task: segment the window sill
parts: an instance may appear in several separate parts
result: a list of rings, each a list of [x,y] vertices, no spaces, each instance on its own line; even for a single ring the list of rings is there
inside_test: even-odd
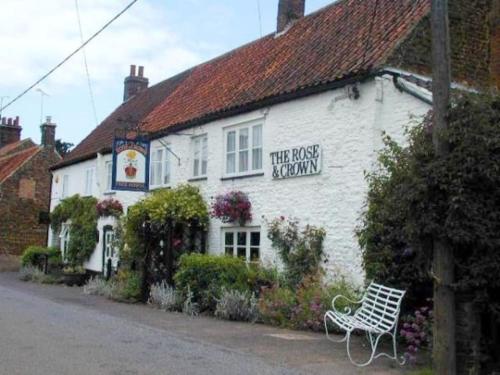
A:
[[[188,183],[189,182],[206,181],[207,180],[207,176],[203,176],[199,177],[195,177],[188,179]]]
[[[219,180],[223,181],[230,180],[242,179],[247,178],[264,176],[264,172],[260,172],[258,173],[246,174],[242,175],[226,176],[223,177]]]

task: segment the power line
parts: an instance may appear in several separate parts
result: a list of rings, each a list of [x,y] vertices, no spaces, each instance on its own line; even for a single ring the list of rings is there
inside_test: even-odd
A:
[[[99,125],[98,121],[96,108],[93,91],[89,70],[88,65],[85,49],[82,48],[82,51],[87,80],[89,92],[91,105],[93,110],[94,119],[97,127],[98,123]],[[81,20],[80,13],[79,9],[78,0],[75,0],[75,5],[77,16],[79,30],[80,38],[80,42],[83,43],[84,41]]]
[[[18,95],[12,100],[3,107],[2,106],[1,111],[7,108],[12,104],[22,97],[37,85],[44,80],[65,63],[87,45],[91,41],[96,37],[109,26],[117,19],[136,3],[139,0],[133,0],[121,11],[110,20],[102,27],[75,50],[54,67],[47,73],[26,89]]]
[[[256,0],[257,4],[258,19],[259,23],[259,27],[260,37],[262,37],[262,20],[261,11],[260,0]]]

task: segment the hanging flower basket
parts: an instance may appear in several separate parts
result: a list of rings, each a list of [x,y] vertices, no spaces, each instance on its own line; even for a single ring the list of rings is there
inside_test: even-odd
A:
[[[251,204],[246,193],[239,191],[232,191],[225,194],[216,196],[215,200],[212,205],[211,216],[219,219],[224,223],[238,223],[242,226],[252,219],[251,208]]]
[[[112,198],[108,198],[97,203],[96,207],[97,213],[99,217],[114,217],[119,218],[123,213],[123,207],[121,203],[117,200]]]

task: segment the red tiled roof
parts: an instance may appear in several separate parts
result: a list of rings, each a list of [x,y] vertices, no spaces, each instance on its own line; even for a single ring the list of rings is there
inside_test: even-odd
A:
[[[396,45],[429,10],[429,0],[381,0],[377,1],[361,0],[344,0],[329,6],[298,21],[285,34],[278,37],[272,34],[195,68],[185,82],[146,118],[146,130],[155,132],[174,125],[189,122],[219,112],[246,105],[250,103],[338,80],[364,72],[368,72],[381,65]]]
[[[24,163],[41,150],[41,148],[37,146],[34,146],[27,149],[18,152],[12,153],[6,156],[0,158],[0,183],[4,182],[8,177],[24,164]]]
[[[110,147],[113,131],[117,127],[115,119],[121,111],[145,120],[144,129],[151,132],[162,133],[174,127],[199,123],[251,109],[277,99],[286,100],[292,96],[325,87],[332,83],[349,78],[360,78],[383,66],[386,59],[395,48],[430,10],[430,0],[341,0],[295,22],[287,32],[278,36],[272,34],[230,52],[150,88],[136,97],[136,104],[132,105],[133,99],[120,107],[74,149],[60,165],[64,165],[93,154],[103,147]],[[166,90],[156,89],[158,85],[167,86]]]
[[[19,151],[22,149],[26,149],[26,148],[35,146],[35,144],[31,139],[27,138],[27,139],[22,140],[8,144],[0,148],[0,157],[2,157],[10,153],[14,152]]]

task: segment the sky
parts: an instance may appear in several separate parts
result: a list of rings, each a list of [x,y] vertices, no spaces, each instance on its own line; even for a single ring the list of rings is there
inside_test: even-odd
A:
[[[114,110],[123,100],[123,80],[128,75],[130,64],[143,65],[151,85],[189,68],[274,31],[276,26],[278,0],[139,0],[128,11],[95,39],[85,48],[96,111],[94,115],[84,62],[83,54],[79,53],[55,72],[50,77],[2,112],[3,117],[19,117],[23,129],[22,138],[30,138],[39,143],[41,117],[50,116],[57,125],[56,138],[77,144]],[[85,40],[126,6],[132,0],[2,0],[2,17],[4,21],[0,23],[0,101],[5,105],[47,72],[81,44],[76,8],[79,9],[83,36]],[[334,2],[334,0],[306,0],[306,14]],[[42,95],[36,88],[43,90],[49,96],[43,96],[43,112],[42,107]]]

